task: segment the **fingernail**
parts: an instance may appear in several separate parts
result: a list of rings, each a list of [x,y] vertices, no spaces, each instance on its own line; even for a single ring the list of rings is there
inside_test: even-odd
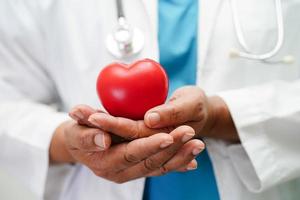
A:
[[[186,169],[189,170],[193,170],[197,169],[198,165],[197,161],[194,159],[193,161],[189,163]]]
[[[193,166],[188,166],[186,169],[189,171],[197,169],[197,165]]]
[[[185,133],[185,134],[182,138],[182,142],[184,143],[188,141],[193,138],[195,134],[193,133]]]
[[[172,143],[173,145],[173,141],[171,140],[167,140],[169,141],[163,141],[165,142],[161,143],[160,148],[162,148],[162,149],[167,147],[171,145]]]
[[[94,142],[99,148],[100,146],[100,150],[104,150],[105,149],[104,136],[103,134],[97,134],[94,138]]]
[[[84,119],[84,115],[80,112],[75,112],[74,115],[76,117],[79,119]]]
[[[202,149],[196,148],[194,149],[193,149],[192,153],[195,157],[196,156],[202,151]]]
[[[152,127],[156,125],[160,122],[160,115],[158,113],[154,112],[153,113],[149,113],[147,116],[148,120],[150,124],[151,127],[152,125]]]

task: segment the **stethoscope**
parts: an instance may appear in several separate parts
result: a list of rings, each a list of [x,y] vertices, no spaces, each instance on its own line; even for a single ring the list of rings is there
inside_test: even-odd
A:
[[[276,13],[277,31],[278,37],[277,35],[277,40],[276,44],[273,49],[272,49],[268,52],[261,54],[256,54],[250,50],[250,49],[245,40],[243,32],[240,23],[238,19],[238,15],[235,0],[229,0],[232,12],[233,21],[235,30],[235,33],[237,37],[239,45],[242,47],[243,51],[238,50],[236,49],[232,49],[229,54],[231,58],[236,58],[238,57],[253,60],[257,60],[269,63],[282,63],[291,64],[293,63],[295,59],[292,55],[288,55],[284,56],[281,60],[276,61],[272,61],[268,60],[270,59],[277,55],[278,53],[281,49],[283,45],[284,37],[284,31],[283,12],[281,0],[274,0],[275,4]]]
[[[117,18],[118,24],[116,28],[108,36],[106,42],[106,46],[108,50],[114,57],[119,58],[127,58],[137,54],[143,50],[144,44],[144,36],[141,30],[136,27],[134,29],[127,21],[124,12],[122,0],[116,0]],[[238,40],[239,45],[241,46],[242,50],[232,49],[228,55],[232,58],[244,58],[250,60],[256,60],[269,63],[276,63],[280,62],[290,64],[294,62],[294,57],[290,55],[284,56],[281,60],[275,61],[270,61],[270,59],[277,55],[281,49],[283,45],[284,35],[284,31],[283,12],[281,0],[274,0],[275,4],[276,11],[277,31],[278,33],[276,45],[268,52],[261,54],[257,54],[250,50],[249,46],[246,42],[240,23],[238,19],[238,15],[235,0],[229,0],[232,12],[233,21],[236,35]]]
[[[107,50],[115,57],[118,58],[127,58],[135,55],[142,51],[142,50],[144,46],[144,35],[141,30],[136,27],[132,27],[127,21],[124,12],[123,5],[123,1],[121,0],[116,0],[117,18],[118,25],[117,23],[117,25],[112,32],[112,33],[107,36],[106,43]]]

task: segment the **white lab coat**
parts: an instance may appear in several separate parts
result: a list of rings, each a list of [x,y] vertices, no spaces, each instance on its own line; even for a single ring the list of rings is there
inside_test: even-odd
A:
[[[76,104],[82,103],[97,107],[101,107],[95,91],[96,76],[103,66],[115,60],[105,49],[105,39],[116,23],[116,12],[114,1],[104,0],[81,1],[77,0],[0,0],[0,165],[0,174],[7,179],[2,179],[0,197],[5,193],[5,199],[21,199],[16,196],[31,199],[66,200],[106,199],[111,200],[141,200],[144,184],[144,178],[119,185],[95,176],[90,170],[81,165],[65,165],[49,166],[48,157],[48,148],[53,132],[58,125],[68,118],[66,112]],[[286,34],[283,47],[274,60],[279,59],[288,54],[294,55],[296,62],[292,64],[270,64],[244,59],[230,59],[228,55],[231,48],[238,46],[232,23],[231,13],[228,0],[200,0],[200,8],[198,80],[197,85],[205,89],[207,93],[220,95],[227,103],[241,139],[241,144],[230,144],[223,141],[206,139],[208,151],[212,160],[221,199],[226,200],[260,200],[299,199],[300,192],[300,34],[300,0],[283,0],[285,30]],[[275,11],[273,1],[245,0],[237,2],[238,11],[246,39],[255,52],[263,52],[272,48],[276,41],[276,32]],[[124,0],[125,11],[130,23],[142,29],[145,34],[146,44],[141,54],[124,62],[146,57],[158,60],[157,29],[157,2],[153,0]]]

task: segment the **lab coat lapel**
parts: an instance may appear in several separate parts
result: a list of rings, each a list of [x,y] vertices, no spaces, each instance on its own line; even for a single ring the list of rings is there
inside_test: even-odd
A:
[[[204,65],[207,54],[208,49],[214,27],[215,27],[217,14],[220,10],[221,0],[200,0],[199,3],[199,19],[200,23],[198,31],[198,34],[200,39],[198,41],[199,53],[198,55],[200,63],[200,68]]]

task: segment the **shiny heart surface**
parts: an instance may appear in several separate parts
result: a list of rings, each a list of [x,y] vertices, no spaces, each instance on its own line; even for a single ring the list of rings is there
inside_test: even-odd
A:
[[[115,116],[128,118],[136,120],[143,119],[145,113],[151,108],[164,103],[167,97],[168,91],[168,78],[165,71],[160,65],[160,64],[150,59],[143,59],[145,60],[140,60],[129,65],[118,63],[112,63],[105,67],[100,73],[97,80],[97,89],[98,95],[104,107],[111,115]]]

